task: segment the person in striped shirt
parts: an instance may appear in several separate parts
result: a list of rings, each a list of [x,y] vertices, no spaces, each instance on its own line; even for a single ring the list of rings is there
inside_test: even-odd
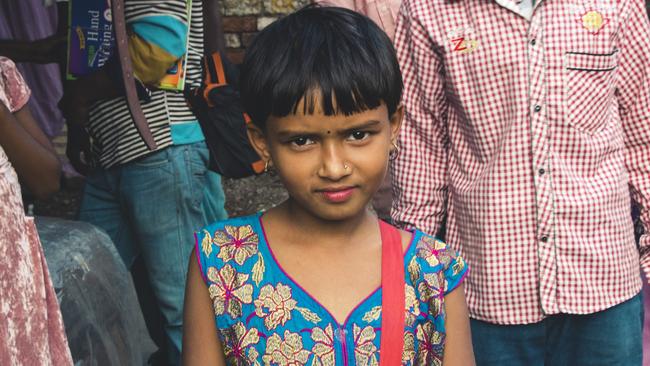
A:
[[[153,292],[163,316],[169,362],[177,365],[180,361],[182,315],[186,265],[191,252],[193,229],[203,223],[225,219],[224,198],[219,175],[208,170],[208,152],[198,121],[187,105],[182,92],[157,89],[158,82],[179,58],[186,56],[186,86],[193,87],[200,85],[203,48],[203,30],[202,1],[168,0],[125,0],[125,14],[130,37],[128,44],[136,78],[151,91],[147,99],[140,102],[158,148],[150,152],[136,129],[123,94],[123,87],[115,81],[121,78],[111,67],[111,62],[105,67],[68,85],[63,105],[69,123],[73,128],[83,125],[92,139],[92,153],[98,165],[88,173],[79,218],[98,226],[110,235],[127,267],[131,267],[138,256],[142,255]]]

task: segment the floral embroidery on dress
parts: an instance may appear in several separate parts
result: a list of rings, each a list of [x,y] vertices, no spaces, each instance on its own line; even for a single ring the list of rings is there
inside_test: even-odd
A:
[[[258,252],[259,237],[254,231],[252,225],[235,226],[225,225],[223,230],[217,230],[214,234],[213,241],[220,249],[217,257],[227,263],[228,261],[233,260],[238,264],[241,265],[249,258]]]
[[[381,314],[382,307],[380,306],[375,306],[365,313],[361,320],[365,321],[366,323],[370,323],[374,321],[378,320]]]
[[[309,308],[299,307],[294,308],[301,314],[304,319],[314,324],[318,324],[322,319],[314,312],[308,309]]]
[[[207,277],[212,283],[209,287],[209,293],[213,303],[215,315],[229,314],[234,319],[242,316],[242,304],[248,304],[252,302],[253,285],[246,283],[250,275],[238,273],[231,265],[227,264],[220,270],[214,267],[209,267]]]
[[[259,359],[259,352],[253,347],[251,347],[248,352],[248,354],[249,366],[261,366],[260,362],[258,361]]]
[[[415,323],[417,318],[421,313],[420,309],[419,302],[416,296],[415,289],[406,283],[405,288],[405,325],[408,327],[412,327]]]
[[[292,366],[301,366],[306,364],[311,353],[303,348],[302,337],[297,333],[290,332],[289,330],[285,330],[283,340],[278,334],[274,334],[267,339],[266,352],[262,359],[263,359],[265,365]]]
[[[407,268],[407,271],[409,275],[411,282],[415,284],[419,279],[420,277],[421,270],[420,265],[417,260],[415,256],[411,259],[411,260]]]
[[[413,365],[416,354],[415,345],[415,337],[413,333],[407,331],[404,334],[404,348],[402,356],[402,365]]]
[[[443,357],[444,345],[444,334],[443,334],[435,329],[435,325],[431,322],[426,322],[426,323],[418,325],[416,332],[416,337],[419,343],[418,356],[418,360],[417,365],[428,366],[441,366]]]
[[[281,267],[275,262],[264,237],[258,216],[216,224],[199,231],[197,249],[213,306],[227,365],[268,366],[336,366],[342,359],[349,360],[350,366],[378,366],[380,359],[381,318],[383,314],[381,304],[381,292],[364,300],[348,316],[345,325],[341,325],[283,272]],[[445,341],[444,294],[458,286],[467,268],[465,262],[443,243],[416,231],[413,243],[405,254],[405,314],[404,344],[401,366],[441,365]]]
[[[445,294],[443,289],[444,283],[444,279],[441,278],[442,274],[440,271],[436,273],[427,273],[424,277],[424,281],[419,284],[418,289],[421,295],[421,299],[428,304],[429,308],[428,313],[434,317],[440,315],[443,309],[442,306]]]
[[[452,265],[452,272],[453,276],[457,276],[465,269],[466,265],[463,258],[459,256],[459,257],[456,258],[456,262]],[[446,287],[445,290],[449,290]]]
[[[252,278],[256,285],[257,286],[259,287],[260,282],[262,281],[264,277],[264,273],[266,269],[265,267],[265,263],[263,257],[260,252],[259,254],[258,252],[258,260],[255,264],[252,269]]]
[[[268,330],[273,330],[280,324],[284,325],[288,320],[292,318],[291,312],[296,308],[297,301],[292,298],[291,287],[280,283],[275,288],[269,284],[262,287],[258,297],[254,302],[255,308],[255,312],[257,316],[264,319],[264,323]],[[264,312],[265,308],[269,312]]]
[[[334,334],[332,324],[330,324],[324,329],[317,327],[314,328],[311,333],[311,337],[314,342],[314,345],[311,352],[314,354],[314,359],[311,365],[326,366],[335,366],[335,355]]]
[[[212,241],[212,237],[208,231],[204,229],[203,231],[204,235],[201,244],[201,249],[207,258],[208,257],[209,257],[212,252],[212,248],[213,244]]]
[[[375,343],[376,334],[374,328],[371,326],[367,326],[363,328],[360,327],[355,324],[353,327],[354,345],[354,349],[356,365],[361,366],[374,366],[378,365],[377,356],[376,354],[378,349]]]
[[[260,338],[258,330],[254,328],[246,329],[245,325],[241,322],[237,322],[231,327],[222,331],[224,338],[224,352],[227,365],[246,366],[255,364],[255,363],[259,355],[253,346],[259,343]],[[248,356],[247,353],[247,349],[249,349]]]
[[[442,264],[445,268],[450,264],[453,258],[446,244],[441,241],[429,236],[422,236],[417,244],[416,249],[417,256],[426,260],[429,265],[433,267]]]

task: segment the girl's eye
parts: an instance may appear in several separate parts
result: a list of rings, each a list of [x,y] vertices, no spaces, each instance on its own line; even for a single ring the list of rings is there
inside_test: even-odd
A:
[[[368,132],[362,131],[355,131],[350,134],[349,139],[350,140],[354,141],[358,141],[366,139],[370,134]]]
[[[314,143],[313,142],[313,140],[307,137],[298,137],[291,140],[290,143],[296,146],[300,147]]]

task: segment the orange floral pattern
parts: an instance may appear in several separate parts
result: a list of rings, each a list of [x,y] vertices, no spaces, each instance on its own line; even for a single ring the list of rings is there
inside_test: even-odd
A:
[[[254,255],[258,252],[259,236],[254,231],[252,225],[235,226],[225,225],[223,230],[217,230],[214,234],[212,240],[219,248],[218,258],[223,260],[226,263],[232,260],[241,266],[246,260]]]
[[[266,285],[261,288],[259,296],[254,302],[255,308],[255,312],[257,316],[264,319],[264,324],[268,330],[274,330],[279,324],[283,325],[292,318],[292,312],[296,307],[297,301],[292,298],[291,287],[280,283],[275,288],[271,285]]]
[[[209,267],[207,276],[211,283],[208,289],[210,297],[213,303],[214,313],[217,316],[227,313],[233,318],[239,318],[242,314],[242,304],[248,304],[252,302],[253,286],[247,283],[249,275],[239,273],[231,266],[227,264],[220,270],[214,267]]]

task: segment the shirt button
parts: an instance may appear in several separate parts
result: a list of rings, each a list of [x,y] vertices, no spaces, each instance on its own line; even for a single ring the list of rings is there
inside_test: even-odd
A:
[[[547,236],[543,236],[540,238],[541,242],[545,242],[544,243],[548,241],[548,237]]]
[[[531,45],[534,46],[536,45],[536,40],[534,37],[530,42]]]
[[[538,172],[540,175],[544,175],[545,174],[545,170],[542,168],[543,169],[539,169]]]
[[[536,112],[540,112],[542,108],[540,105],[535,105],[534,110]]]

